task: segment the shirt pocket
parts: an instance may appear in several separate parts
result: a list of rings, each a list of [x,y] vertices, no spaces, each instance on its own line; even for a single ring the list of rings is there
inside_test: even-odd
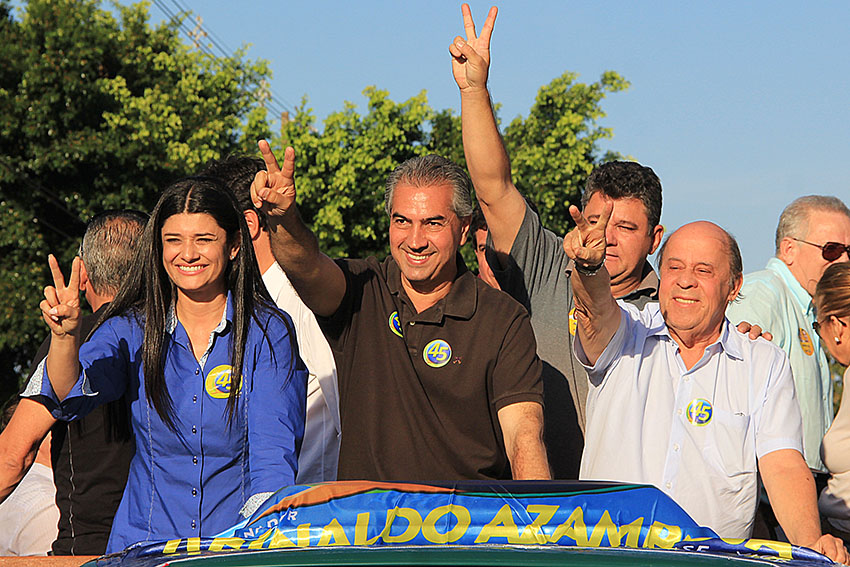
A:
[[[743,414],[715,408],[711,421],[706,426],[704,441],[703,453],[707,463],[722,478],[727,478],[730,484],[737,484],[736,479],[744,482],[746,476],[754,474],[757,469],[754,441],[750,429],[750,416]]]

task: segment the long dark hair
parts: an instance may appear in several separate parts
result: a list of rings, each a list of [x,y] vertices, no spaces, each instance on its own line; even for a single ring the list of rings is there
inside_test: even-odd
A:
[[[165,354],[168,347],[169,336],[166,332],[166,324],[175,296],[174,286],[163,267],[162,227],[169,217],[182,213],[202,213],[210,215],[226,233],[228,249],[240,241],[239,252],[225,269],[226,286],[233,299],[233,331],[231,345],[231,387],[227,403],[229,423],[235,415],[241,383],[245,347],[252,317],[261,329],[274,357],[264,323],[257,315],[257,310],[262,309],[283,321],[289,332],[293,363],[297,349],[294,331],[275,306],[262,280],[256,260],[248,227],[234,195],[213,177],[189,177],[178,181],[166,188],[152,212],[135,255],[135,266],[100,321],[119,314],[131,314],[144,323],[143,365],[146,396],[161,418],[171,429],[175,429],[173,417],[173,402],[168,391],[164,373]]]

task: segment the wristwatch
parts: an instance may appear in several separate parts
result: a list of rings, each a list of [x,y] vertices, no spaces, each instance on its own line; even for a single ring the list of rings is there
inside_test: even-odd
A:
[[[603,260],[596,266],[584,267],[577,262],[574,263],[576,271],[583,276],[588,277],[596,275],[601,269],[605,264],[605,259],[603,256]]]

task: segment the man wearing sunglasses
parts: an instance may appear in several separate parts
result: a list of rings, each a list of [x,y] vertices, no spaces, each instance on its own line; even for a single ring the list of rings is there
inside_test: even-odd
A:
[[[816,286],[827,266],[837,261],[847,261],[850,253],[850,210],[840,199],[830,196],[811,195],[799,198],[786,207],[780,217],[776,232],[776,257],[771,259],[764,270],[746,275],[739,300],[728,307],[727,315],[733,323],[745,320],[758,325],[773,334],[773,342],[788,353],[803,420],[804,454],[807,463],[814,472],[827,472],[820,458],[820,443],[833,418],[831,377],[826,355],[813,328],[816,318],[812,301]]]

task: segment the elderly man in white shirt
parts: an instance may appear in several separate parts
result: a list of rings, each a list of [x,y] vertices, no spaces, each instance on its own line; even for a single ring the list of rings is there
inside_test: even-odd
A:
[[[736,297],[742,282],[740,253],[732,236],[708,221],[686,225],[671,235],[659,253],[660,281],[658,306],[650,304],[642,311],[617,303],[611,293],[609,277],[604,267],[606,246],[605,232],[612,208],[609,202],[599,221],[592,226],[574,206],[569,209],[578,227],[564,238],[564,250],[575,263],[573,280],[578,324],[576,351],[590,378],[587,434],[580,475],[582,479],[614,480],[654,484],[677,501],[696,521],[731,539],[750,536],[756,507],[756,473],[760,472],[779,521],[791,543],[810,547],[844,563],[849,558],[840,540],[821,533],[813,478],[802,456],[801,419],[787,358],[781,350],[762,339],[752,340],[737,332],[725,318],[726,305]]]

